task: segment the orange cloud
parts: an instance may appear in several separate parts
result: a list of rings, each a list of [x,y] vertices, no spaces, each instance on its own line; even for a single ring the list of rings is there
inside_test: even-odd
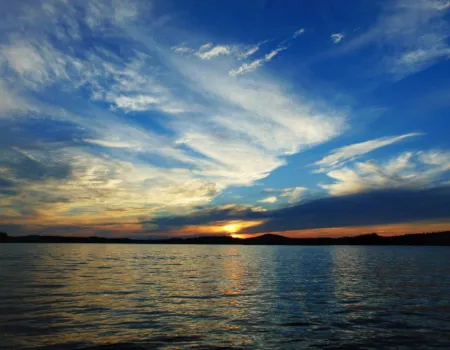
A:
[[[366,233],[376,233],[385,236],[400,235],[405,234],[427,232],[434,232],[450,230],[450,222],[440,222],[436,223],[426,222],[416,222],[412,223],[406,223],[383,225],[360,226],[348,227],[321,228],[316,229],[268,232],[265,233],[277,234],[289,237],[296,238],[332,237],[354,236]],[[262,233],[257,235],[247,234],[241,234],[239,238],[247,238],[261,235]]]

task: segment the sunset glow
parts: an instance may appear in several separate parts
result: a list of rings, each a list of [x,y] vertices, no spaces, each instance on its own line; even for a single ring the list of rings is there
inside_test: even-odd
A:
[[[224,231],[228,233],[233,234],[237,232],[241,229],[241,225],[237,224],[229,224],[224,226],[223,227]]]
[[[435,78],[448,76],[450,50],[447,0],[353,2],[352,6],[335,6],[344,18],[331,11],[327,20],[316,1],[272,2],[281,13],[269,11],[263,16],[272,24],[261,27],[259,6],[199,1],[92,0],[80,1],[4,1],[1,6],[0,73],[0,231],[13,235],[46,235],[122,237],[160,237],[222,235],[245,237],[274,232],[285,235],[345,235],[377,228],[384,234],[392,234],[386,226],[395,225],[394,231],[426,230],[426,225],[450,222],[450,164],[448,80]]]

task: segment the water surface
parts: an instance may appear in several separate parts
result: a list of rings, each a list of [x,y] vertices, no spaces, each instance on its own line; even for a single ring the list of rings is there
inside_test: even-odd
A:
[[[444,247],[254,246],[138,245],[89,244],[1,244],[0,249],[0,349],[72,349],[84,348],[175,349],[243,348],[286,349],[312,348],[335,349],[409,349],[450,348],[450,249]]]

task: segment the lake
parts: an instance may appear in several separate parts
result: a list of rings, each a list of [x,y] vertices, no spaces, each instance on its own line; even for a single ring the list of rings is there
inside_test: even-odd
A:
[[[333,349],[411,349],[450,348],[450,247],[307,246],[240,246],[69,244],[0,244],[0,349],[76,349],[80,348],[123,349],[208,349],[216,348],[241,349],[297,349],[304,348]]]

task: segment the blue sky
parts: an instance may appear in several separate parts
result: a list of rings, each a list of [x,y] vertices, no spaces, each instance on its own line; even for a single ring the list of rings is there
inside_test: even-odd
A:
[[[0,1],[0,147],[0,229],[15,235],[28,233],[119,236],[150,236],[278,232],[290,234],[314,234],[303,230],[339,229],[339,235],[352,228],[387,232],[392,224],[392,232],[450,227],[450,210],[428,211],[402,204],[401,198],[428,198],[430,205],[445,204],[450,168],[449,119],[450,101],[450,23],[450,2],[446,0],[384,1],[82,1],[24,1]],[[366,204],[369,197],[398,203],[393,217]],[[327,212],[339,209],[349,199],[362,203],[340,213],[340,220],[326,221]],[[279,224],[285,216],[289,227]],[[361,211],[357,220],[354,207]]]

